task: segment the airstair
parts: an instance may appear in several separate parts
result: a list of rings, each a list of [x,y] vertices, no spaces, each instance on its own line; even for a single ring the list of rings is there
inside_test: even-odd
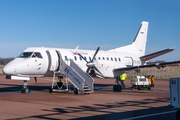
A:
[[[57,84],[55,80],[55,78],[58,74],[62,74],[66,76],[66,88],[68,89],[64,89],[61,87],[59,88],[58,86],[58,91],[61,92],[69,92],[70,90],[68,88],[68,82],[70,82],[73,86],[74,84],[74,92],[75,94],[79,94],[83,93],[84,94],[88,94],[94,92],[93,79],[89,74],[85,73],[78,65],[73,62],[73,60],[69,59],[71,60],[67,60],[66,63],[64,61],[60,61],[62,62],[62,66],[61,64],[59,71],[54,71],[54,73],[52,87],[50,90],[50,92],[55,91],[54,89],[53,91],[53,87],[56,83]]]

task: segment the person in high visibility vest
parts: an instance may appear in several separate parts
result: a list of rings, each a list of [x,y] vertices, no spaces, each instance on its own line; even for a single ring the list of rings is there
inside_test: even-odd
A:
[[[124,82],[127,77],[126,73],[124,73],[121,75],[120,76],[121,85],[122,89],[125,88],[126,89]]]
[[[154,87],[154,77],[153,79],[154,76],[153,75],[149,77],[148,81],[150,82],[152,87]]]

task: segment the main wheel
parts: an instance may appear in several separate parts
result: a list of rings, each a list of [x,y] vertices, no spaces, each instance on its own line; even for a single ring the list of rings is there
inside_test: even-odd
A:
[[[49,89],[50,94],[51,93],[53,92],[53,88],[51,86]]]
[[[121,92],[121,89],[122,91],[121,85],[117,85],[117,91],[120,92]]]
[[[178,109],[176,113],[176,120],[180,120],[180,109]]]
[[[113,91],[116,92],[117,90],[117,85],[114,85],[113,87]]]
[[[148,90],[151,90],[151,87],[148,87]]]
[[[121,89],[122,91],[121,85],[114,85],[113,87],[113,91],[117,92],[121,92]]]

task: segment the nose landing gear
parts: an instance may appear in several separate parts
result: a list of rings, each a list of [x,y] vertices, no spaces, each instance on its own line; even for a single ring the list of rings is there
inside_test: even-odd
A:
[[[25,94],[30,93],[32,92],[28,89],[27,84],[28,86],[28,81],[26,80],[24,80],[24,84],[23,87],[21,91],[23,93],[27,93]]]

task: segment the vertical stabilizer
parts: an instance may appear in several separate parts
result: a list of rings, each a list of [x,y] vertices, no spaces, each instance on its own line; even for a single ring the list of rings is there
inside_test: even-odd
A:
[[[125,46],[113,49],[114,50],[109,50],[112,51],[123,52],[127,52],[131,53],[136,54],[139,56],[141,56],[145,55],[146,43],[147,39],[148,23],[148,22],[143,21],[135,38],[132,44],[130,45]]]
[[[138,51],[137,50],[138,54],[138,55],[142,56],[145,55],[146,44],[147,38],[148,24],[148,22],[145,22],[143,21],[137,34],[132,45],[136,46]]]

